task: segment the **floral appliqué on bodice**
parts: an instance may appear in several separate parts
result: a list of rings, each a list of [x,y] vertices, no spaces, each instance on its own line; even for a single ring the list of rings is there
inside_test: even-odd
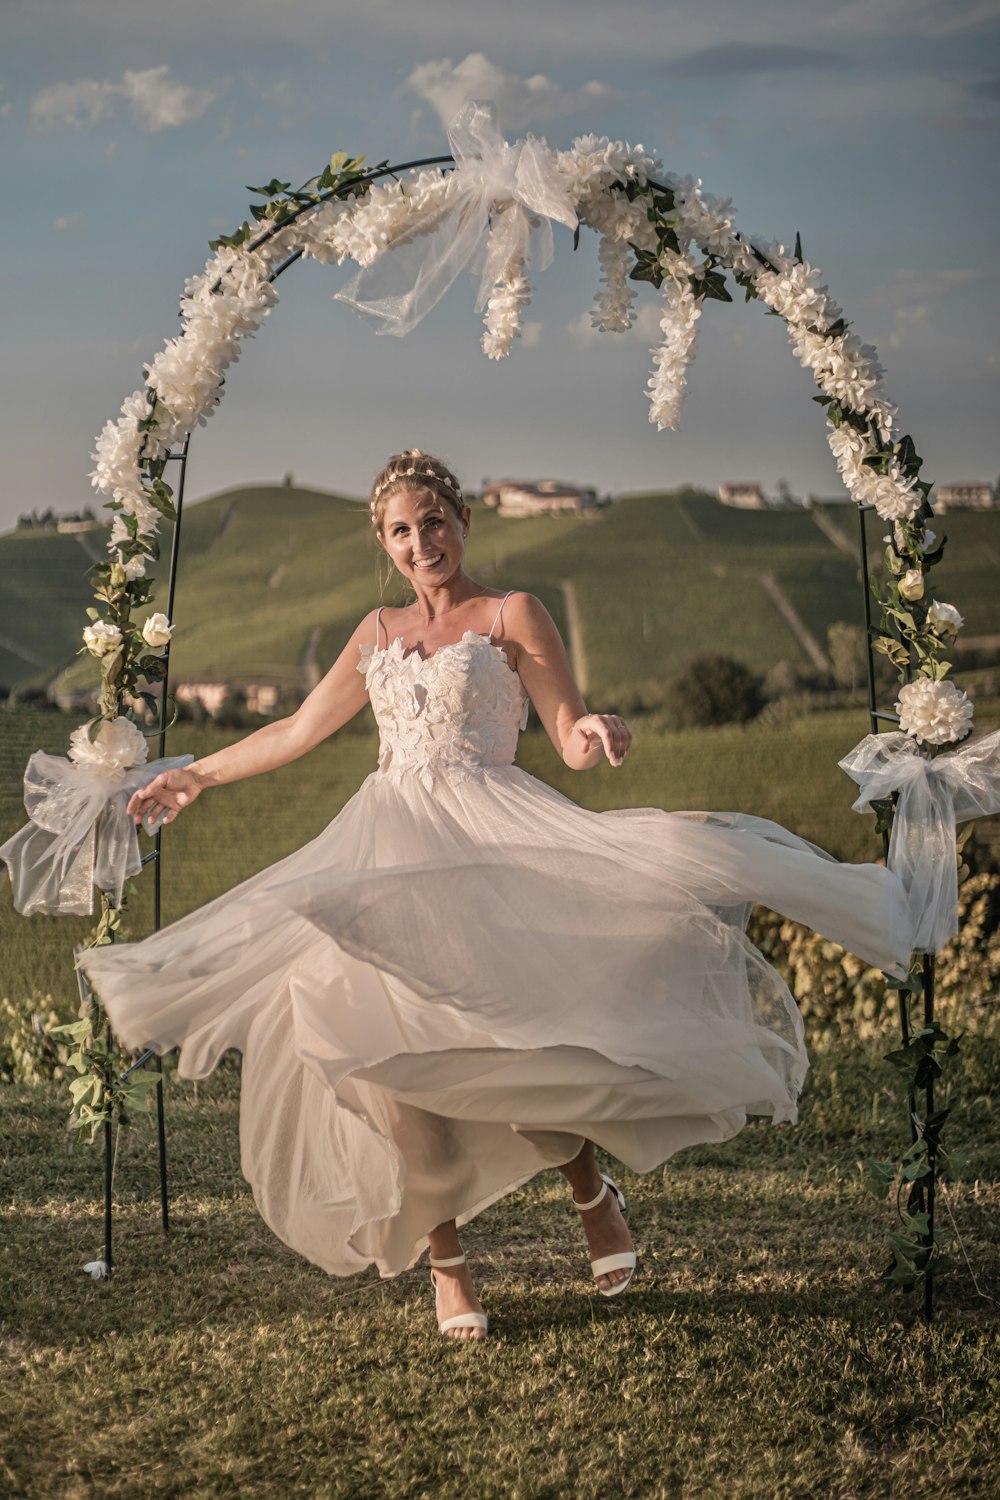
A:
[[[400,637],[384,648],[362,643],[358,672],[363,672],[380,734],[379,770],[384,774],[443,769],[469,772],[513,764],[519,733],[527,724],[528,697],[519,677],[509,666],[504,651],[487,636],[468,629],[459,641],[441,646],[426,659],[415,651],[405,652]]]

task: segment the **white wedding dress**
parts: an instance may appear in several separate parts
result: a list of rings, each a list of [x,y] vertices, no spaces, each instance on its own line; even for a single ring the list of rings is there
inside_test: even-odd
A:
[[[379,767],[315,841],[142,943],[94,949],[82,963],[125,1046],[180,1050],[181,1076],[205,1077],[231,1047],[242,1052],[241,1163],[262,1215],[280,1238],[331,1273],[348,1275],[373,1262],[387,1276],[414,1263],[434,1225],[455,1216],[460,1224],[546,1167],[572,1159],[587,1136],[635,1171],[649,1170],[686,1145],[732,1137],[753,1113],[791,1121],[807,1065],[799,1013],[784,983],[744,936],[745,920],[757,899],[839,942],[874,964],[899,971],[908,961],[907,917],[900,882],[880,865],[843,866],[770,821],[739,815],[585,810],[512,764],[528,699],[494,638],[471,632],[425,659],[394,643],[364,647],[360,664],[380,729]]]

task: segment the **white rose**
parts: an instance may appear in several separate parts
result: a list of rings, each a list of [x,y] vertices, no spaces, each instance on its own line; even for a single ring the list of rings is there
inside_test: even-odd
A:
[[[924,576],[921,569],[908,569],[899,581],[899,591],[902,598],[909,601],[919,600],[924,595]]]
[[[974,709],[966,694],[947,681],[933,681],[927,678],[919,678],[901,687],[895,707],[900,717],[900,728],[911,737],[929,744],[945,744],[963,739],[971,729]]]
[[[83,629],[83,639],[88,649],[93,655],[100,657],[114,650],[121,642],[121,632],[118,626],[104,621],[98,621]]]
[[[150,647],[157,648],[169,644],[173,628],[168,619],[163,613],[158,612],[151,615],[144,623],[142,627],[142,637]]]
[[[956,635],[963,625],[965,620],[955,606],[942,601],[934,601],[930,606],[927,618],[927,623],[936,634],[943,637],[950,637]]]
[[[144,764],[148,757],[148,745],[145,737],[136,725],[126,718],[119,717],[104,722],[95,739],[90,738],[91,721],[78,727],[70,737],[69,758],[77,765],[97,771],[113,780],[121,780],[126,770],[134,766]]]

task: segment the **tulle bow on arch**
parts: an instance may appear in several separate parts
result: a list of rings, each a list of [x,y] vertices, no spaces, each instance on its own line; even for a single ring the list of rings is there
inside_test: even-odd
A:
[[[480,272],[477,311],[485,307],[491,288],[505,277],[509,264],[531,264],[535,270],[544,270],[553,262],[553,219],[574,230],[579,222],[575,206],[546,143],[531,136],[510,145],[500,134],[495,104],[477,101],[466,104],[449,127],[448,140],[457,167],[448,175],[445,197],[438,214],[391,240],[371,267],[362,270],[335,297],[377,322],[377,332],[405,336],[435,306],[464,268]]]
[[[888,853],[888,866],[898,874],[909,897],[914,951],[936,952],[958,932],[958,893],[955,824],[1000,811],[1000,733],[999,729],[980,740],[929,760],[910,737],[900,731],[867,736],[839,764],[862,788],[853,809],[864,812],[873,801],[899,793]]]
[[[162,772],[191,764],[193,756],[168,757],[113,773],[38,750],[30,757],[24,776],[24,803],[30,821],[0,848],[0,861],[8,864],[15,908],[22,914],[91,914],[95,887],[113,893],[120,900],[125,880],[142,869],[136,827],[125,809],[132,794]]]

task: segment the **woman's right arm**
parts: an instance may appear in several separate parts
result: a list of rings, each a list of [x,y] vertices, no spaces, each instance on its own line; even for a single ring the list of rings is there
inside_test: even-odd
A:
[[[361,710],[368,698],[364,677],[357,671],[359,645],[374,642],[375,616],[374,610],[362,621],[327,674],[292,715],[266,725],[242,739],[183,768],[162,773],[132,795],[127,810],[137,824],[146,819],[153,823],[165,808],[164,824],[173,821],[178,811],[187,806],[206,788],[223,785],[274,770],[300,757],[343,726]]]

